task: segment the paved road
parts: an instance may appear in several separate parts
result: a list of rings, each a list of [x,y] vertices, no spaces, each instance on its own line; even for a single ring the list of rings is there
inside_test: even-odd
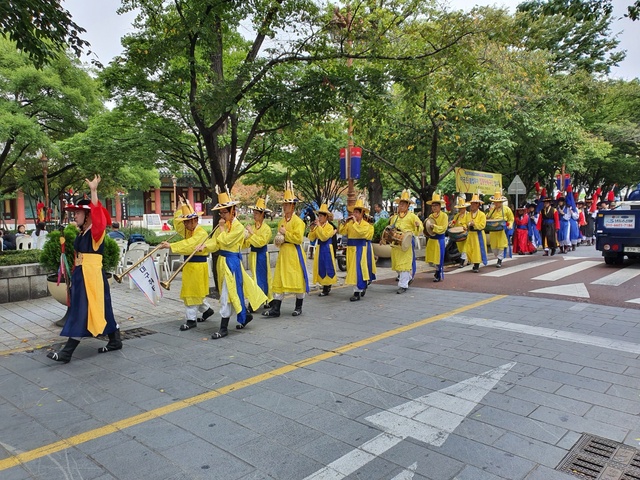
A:
[[[578,478],[554,470],[585,432],[636,448],[640,441],[640,327],[635,304],[609,306],[548,297],[508,295],[453,290],[454,279],[472,277],[476,285],[504,281],[509,278],[457,273],[443,283],[396,294],[394,285],[375,284],[361,302],[348,302],[349,289],[336,289],[329,298],[308,297],[302,317],[290,317],[294,301],[286,299],[279,319],[257,319],[246,330],[233,330],[225,340],[209,340],[217,322],[206,322],[195,331],[178,332],[175,313],[163,312],[144,325],[153,333],[126,341],[124,350],[98,356],[95,349],[104,343],[93,338],[82,342],[72,362],[64,366],[47,360],[44,350],[28,349],[0,356],[0,479],[367,479],[546,480]],[[145,303],[129,297],[142,322]]]

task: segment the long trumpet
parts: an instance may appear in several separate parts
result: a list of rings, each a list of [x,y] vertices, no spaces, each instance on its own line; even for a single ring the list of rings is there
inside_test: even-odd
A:
[[[123,279],[129,272],[133,270],[146,260],[150,256],[152,255],[162,247],[157,246],[147,254],[138,261],[124,271],[120,274],[114,274],[113,277],[116,282],[121,283]],[[176,231],[171,237],[169,237],[166,241],[170,240],[178,234]]]
[[[171,283],[189,261],[199,250],[213,235],[215,231],[219,228],[219,224],[214,227],[205,240],[203,240],[185,260],[171,276],[167,281],[160,281],[160,286],[167,290],[170,290],[170,285]]]

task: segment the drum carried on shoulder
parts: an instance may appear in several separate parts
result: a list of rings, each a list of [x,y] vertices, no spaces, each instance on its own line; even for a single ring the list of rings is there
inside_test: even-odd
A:
[[[466,240],[469,232],[462,227],[452,227],[448,229],[449,238],[454,241],[457,242],[461,242]]]
[[[384,228],[384,230],[381,236],[380,245],[389,245],[393,246],[400,247],[402,251],[406,251],[410,249],[412,245],[413,236],[412,232],[404,232],[390,225]]]
[[[494,232],[506,230],[506,221],[502,219],[487,219],[486,221],[485,232]]]

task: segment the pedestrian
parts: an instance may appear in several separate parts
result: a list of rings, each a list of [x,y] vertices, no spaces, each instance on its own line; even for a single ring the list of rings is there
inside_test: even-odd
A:
[[[493,253],[497,259],[496,267],[501,268],[503,259],[507,256],[511,257],[509,241],[509,233],[513,227],[514,217],[512,210],[508,206],[504,205],[507,199],[500,191],[496,191],[494,195],[489,200],[494,203],[486,215],[488,225],[493,221],[497,220],[501,222],[501,226],[497,227],[493,226],[489,234],[489,241]]]
[[[122,344],[119,328],[113,313],[109,284],[103,269],[104,238],[106,226],[111,223],[109,214],[98,199],[97,189],[101,179],[99,175],[95,175],[93,180],[84,179],[91,191],[91,198],[81,200],[76,204],[68,204],[64,210],[75,212],[75,220],[80,230],[74,241],[74,266],[71,277],[70,296],[71,300],[66,321],[60,335],[69,337],[64,347],[57,352],[48,352],[47,357],[55,361],[66,363],[70,361],[75,350],[83,337],[94,337],[100,335],[108,335],[109,340],[106,346],[100,348],[98,352],[103,353],[122,349]]]
[[[247,225],[246,229],[248,233],[244,242],[243,248],[250,248],[248,260],[249,267],[255,281],[267,297],[265,308],[270,308],[269,302],[272,300],[272,280],[270,256],[268,250],[268,246],[271,241],[272,233],[270,226],[265,221],[265,216],[273,212],[266,207],[268,196],[266,199],[258,198],[255,205],[250,207],[253,211],[254,225]]]
[[[549,256],[549,251],[551,256],[555,255],[557,246],[556,238],[558,229],[560,228],[560,222],[558,213],[552,204],[552,199],[549,197],[543,197],[543,208],[540,214],[537,227],[540,232],[544,251],[543,256]]]
[[[450,233],[449,236],[449,241],[455,241],[456,247],[460,253],[459,268],[463,268],[467,264],[466,243],[466,235],[468,235],[468,224],[470,220],[470,213],[466,210],[471,204],[466,202],[465,194],[461,193],[457,198],[457,203],[452,207],[458,211],[448,225]],[[460,239],[455,239],[450,229],[458,230],[457,234],[462,234]]]
[[[443,210],[445,203],[441,198],[440,194],[433,192],[432,199],[426,202],[431,207],[432,212],[428,217],[426,221],[429,229],[429,236],[426,247],[425,256],[425,261],[430,264],[435,266],[436,270],[434,276],[433,282],[439,282],[444,280],[445,237],[445,233],[449,224],[447,215]]]
[[[389,214],[386,210],[382,208],[381,204],[375,202],[374,207],[374,212],[375,212],[373,217],[374,223],[378,221],[379,219],[384,218],[389,218]]]
[[[317,241],[317,246],[314,247],[317,252],[309,258],[314,258],[313,267],[313,283],[321,285],[322,289],[319,296],[328,296],[331,290],[332,285],[337,283],[335,252],[333,246],[332,241],[337,232],[334,226],[330,223],[331,213],[328,209],[327,204],[323,203],[320,208],[314,213],[317,215],[316,220],[310,225],[310,231],[308,236],[310,241]]]
[[[120,230],[120,226],[119,222],[112,222],[111,227],[112,230],[107,234],[110,237],[114,239],[124,240],[126,239],[125,234],[121,231]]]
[[[524,205],[516,209],[514,220],[513,252],[513,253],[521,255],[529,254],[530,255],[536,252],[536,248],[530,240],[529,237],[529,217],[526,211],[526,206]]]
[[[291,316],[298,316],[302,314],[302,309],[305,293],[309,293],[309,284],[302,244],[304,240],[305,224],[295,213],[295,208],[298,201],[293,192],[293,185],[292,181],[287,181],[282,204],[283,210],[283,217],[278,226],[278,232],[273,241],[280,249],[275,268],[273,280],[273,298],[270,309],[262,314],[267,317],[279,317],[282,300],[286,292],[294,293],[296,297],[295,308]]]
[[[391,256],[392,269],[398,273],[398,287],[397,294],[401,294],[406,292],[415,275],[416,269],[415,242],[415,237],[423,231],[424,227],[419,218],[413,213],[409,211],[409,206],[416,203],[411,198],[410,191],[406,189],[402,191],[401,196],[393,201],[398,204],[397,211],[390,219],[389,225],[393,228],[402,233],[409,233],[414,237],[411,247],[403,252],[400,246],[392,245]]]
[[[205,321],[215,313],[206,298],[209,292],[208,252],[195,250],[207,239],[208,234],[202,226],[198,225],[199,219],[203,212],[195,212],[188,201],[180,196],[181,206],[174,212],[174,227],[176,231],[183,239],[173,243],[166,241],[160,243],[159,248],[169,248],[173,254],[183,255],[185,261],[189,258],[182,271],[182,284],[180,296],[185,306],[185,321],[180,327],[180,331],[186,331],[197,327],[197,323]],[[198,317],[199,312],[202,316]],[[189,257],[194,252],[193,256]]]
[[[267,296],[246,272],[242,264],[242,256],[241,251],[247,232],[236,216],[236,206],[239,202],[232,200],[228,190],[224,192],[217,191],[218,202],[212,210],[219,212],[220,218],[217,229],[201,248],[209,252],[219,252],[216,266],[220,292],[220,310],[221,320],[219,330],[211,335],[211,339],[219,339],[228,336],[228,326],[231,314],[235,311],[238,324],[236,329],[244,329],[253,318],[252,311],[256,310],[267,300]]]
[[[362,198],[358,198],[354,206],[350,216],[340,224],[340,233],[348,238],[346,256],[347,274],[345,280],[345,285],[353,285],[353,294],[350,298],[350,301],[358,301],[365,296],[368,285],[375,277],[373,269],[375,265],[375,261],[370,254],[370,242],[373,237],[374,231],[373,225],[364,218],[369,211]]]
[[[480,207],[483,205],[483,201],[480,199],[478,194],[473,194],[470,204],[469,220],[467,227],[469,231],[465,245],[465,248],[469,262],[473,264],[472,273],[478,273],[480,264],[487,265],[487,245],[485,232],[486,222],[486,216]]]

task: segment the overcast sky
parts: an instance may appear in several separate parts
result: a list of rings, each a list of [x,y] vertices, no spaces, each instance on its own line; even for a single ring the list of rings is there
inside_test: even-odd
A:
[[[134,14],[119,15],[115,12],[120,5],[120,0],[63,0],[63,6],[70,11],[75,22],[88,31],[82,37],[91,43],[92,58],[96,58],[105,65],[115,56],[122,52],[120,38],[124,35],[133,31],[131,25]],[[623,17],[627,5],[631,4],[633,0],[613,0],[614,8],[614,15],[620,18],[613,25],[613,33],[622,32],[619,37],[621,41],[619,48],[628,52],[626,58],[619,66],[612,69],[611,76],[615,78],[623,78],[629,80],[640,77],[640,49],[636,48],[638,38],[640,38],[640,21],[633,22]],[[511,12],[523,0],[449,0],[448,4],[453,8],[460,9],[469,9],[473,5],[491,5],[508,8]]]

